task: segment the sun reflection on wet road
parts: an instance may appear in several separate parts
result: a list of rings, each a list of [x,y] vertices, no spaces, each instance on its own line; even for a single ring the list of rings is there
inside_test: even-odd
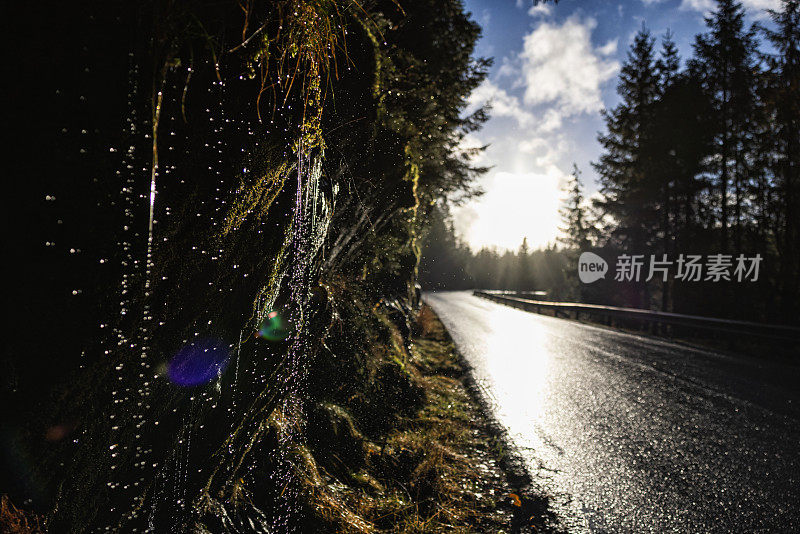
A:
[[[512,354],[516,352],[524,351],[526,357],[510,361],[504,358],[487,358],[476,361],[482,367],[477,374],[484,390],[492,395],[491,399],[495,407],[497,417],[509,428],[517,428],[539,418],[546,393],[548,368],[551,353],[544,349],[546,338],[545,328],[540,324],[531,322],[526,315],[517,313],[511,308],[499,306],[488,311],[483,317],[486,325],[493,325],[488,334],[483,340],[484,345],[482,349],[485,354]],[[520,347],[518,338],[519,332],[525,332],[525,344]]]
[[[800,463],[797,446],[800,441],[800,365],[791,363],[714,353],[643,336],[628,334],[513,309],[463,293],[427,293],[423,299],[436,310],[487,396],[499,421],[504,424],[528,461],[533,476],[547,493],[555,494],[554,505],[572,532],[800,532]]]

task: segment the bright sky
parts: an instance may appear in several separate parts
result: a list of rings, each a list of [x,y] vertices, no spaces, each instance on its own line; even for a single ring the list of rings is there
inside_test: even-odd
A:
[[[492,117],[479,132],[470,135],[465,144],[471,146],[491,145],[476,163],[494,167],[479,182],[487,193],[483,197],[453,210],[456,231],[476,250],[484,246],[517,249],[526,236],[531,247],[536,248],[554,241],[558,234],[561,189],[575,161],[582,172],[588,195],[596,192],[595,174],[589,163],[601,154],[596,133],[604,128],[599,111],[618,102],[615,90],[618,72],[634,34],[645,24],[655,36],[660,36],[671,28],[684,60],[691,55],[695,34],[705,31],[703,15],[715,6],[713,0],[562,0],[556,5],[533,5],[532,0],[466,0],[465,5],[483,29],[483,37],[478,45],[477,55],[496,59],[488,79],[472,95],[469,112],[489,100],[493,103]],[[763,8],[778,6],[778,0],[743,0],[751,20],[764,17]]]

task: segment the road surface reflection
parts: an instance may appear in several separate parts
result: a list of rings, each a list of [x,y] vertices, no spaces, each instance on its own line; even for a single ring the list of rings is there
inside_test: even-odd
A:
[[[797,448],[800,438],[800,367],[796,364],[714,353],[660,340],[525,312],[480,299],[466,292],[424,294],[424,300],[435,309],[488,397],[498,420],[505,425],[522,451],[537,482],[555,498],[556,507],[572,532],[800,532],[800,515],[795,504],[800,501],[800,465]]]

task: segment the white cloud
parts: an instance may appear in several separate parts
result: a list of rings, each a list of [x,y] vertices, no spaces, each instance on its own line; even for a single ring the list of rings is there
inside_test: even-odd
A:
[[[529,139],[524,139],[520,141],[518,146],[520,151],[525,153],[536,154],[548,150],[550,144],[545,138],[541,137],[534,137]]]
[[[743,0],[742,3],[746,10],[750,11],[750,14],[759,18],[766,15],[765,10],[768,9],[780,10],[780,0]]]
[[[543,4],[534,4],[529,8],[528,13],[531,17],[541,16],[545,17],[550,15],[553,9],[552,5],[548,4]]]
[[[619,62],[604,57],[610,52],[610,44],[595,49],[591,42],[591,33],[598,23],[592,18],[582,20],[574,14],[560,25],[543,22],[524,38],[523,50],[520,55],[522,62],[521,69],[525,84],[524,102],[529,105],[547,104],[554,107],[562,118],[583,113],[595,113],[602,109],[601,86],[613,78],[619,69]]]
[[[550,4],[542,3],[542,0],[538,1],[534,0],[516,0],[515,4],[517,8],[523,8],[527,4],[531,5],[528,9],[528,14],[533,17],[541,16],[546,17],[553,13],[553,6]]]
[[[524,37],[523,50],[518,54],[504,58],[496,76],[497,80],[511,80],[507,87],[524,89],[522,101],[492,81],[486,81],[474,91],[470,99],[471,111],[489,100],[493,105],[492,116],[514,117],[520,126],[528,127],[537,122],[536,127],[539,132],[551,132],[561,127],[565,119],[583,113],[597,113],[603,106],[600,89],[604,83],[613,78],[619,69],[619,62],[610,58],[617,53],[619,39],[613,39],[596,49],[591,42],[591,33],[597,22],[593,19],[581,20],[578,16],[572,16],[560,25],[543,22]]]
[[[507,56],[502,59],[502,63],[497,70],[496,79],[506,78],[510,78],[513,80],[519,77],[520,65],[519,57],[513,56]]]
[[[473,91],[468,101],[467,113],[471,113],[488,102],[492,107],[491,112],[492,116],[499,117],[509,117],[515,119],[520,127],[528,127],[532,125],[534,121],[534,116],[532,112],[524,108],[519,99],[515,97],[493,83],[489,80],[485,80],[482,84]]]
[[[540,131],[545,132],[551,132],[560,128],[563,124],[563,114],[557,109],[548,109],[544,114],[544,118],[538,126]]]
[[[780,9],[780,4],[779,0],[745,0],[743,5],[756,9]]]
[[[537,168],[546,168],[557,167],[562,156],[568,152],[568,147],[563,135],[557,134],[556,135],[536,136],[524,139],[518,143],[517,148],[520,153],[534,155],[533,165]],[[561,175],[567,176],[562,170]]]
[[[612,39],[602,46],[597,49],[600,54],[604,56],[611,56],[617,53],[618,47],[618,39]]]
[[[714,0],[683,0],[680,6],[680,9],[689,10],[693,10],[700,11],[704,13],[712,10],[714,5]]]
[[[780,0],[742,0],[742,4],[749,15],[755,18],[762,18],[766,16],[766,9],[780,9]],[[716,3],[714,0],[682,0],[680,8],[686,10],[695,10],[707,15],[715,9]]]
[[[481,13],[480,17],[478,18],[478,22],[481,27],[485,29],[489,24],[491,20],[491,13],[489,9],[484,9]]]

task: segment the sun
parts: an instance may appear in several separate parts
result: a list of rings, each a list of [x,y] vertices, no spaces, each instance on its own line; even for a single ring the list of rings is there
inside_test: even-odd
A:
[[[561,188],[565,176],[558,169],[554,168],[547,173],[521,173],[497,172],[483,180],[484,195],[465,205],[453,209],[455,229],[474,251],[487,247],[501,249],[517,249],[526,237],[530,248],[540,248],[554,242],[559,234],[559,209],[563,195]]]

